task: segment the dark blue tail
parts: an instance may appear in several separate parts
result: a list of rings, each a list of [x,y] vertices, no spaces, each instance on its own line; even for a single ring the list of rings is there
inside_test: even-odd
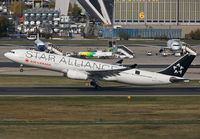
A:
[[[169,66],[165,69],[159,72],[160,73],[167,75],[175,76],[179,77],[183,77],[185,73],[189,67],[196,56],[194,55],[187,54],[181,58],[177,61]]]

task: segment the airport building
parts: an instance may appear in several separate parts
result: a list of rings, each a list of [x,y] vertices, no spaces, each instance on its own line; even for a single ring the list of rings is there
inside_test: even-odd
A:
[[[200,1],[198,0],[115,0],[114,13],[114,20],[115,24],[164,24],[179,25],[177,24],[185,25],[192,24],[196,24],[200,25]]]
[[[157,30],[153,34],[163,34],[161,33],[163,29],[167,29],[170,31],[175,31],[174,34],[181,34],[179,38],[183,38],[193,30],[198,29],[200,24],[200,0],[94,0],[78,0],[81,5],[85,8],[88,14],[92,17],[97,19],[107,25],[111,25],[112,23],[117,26],[121,26],[122,28],[149,29],[149,30],[154,29],[162,29],[161,31]],[[143,34],[149,34],[148,36],[155,37],[151,33],[151,31],[147,31],[149,32]]]
[[[90,16],[98,19],[106,24],[111,24],[113,15],[114,15],[114,23],[117,24],[169,24],[173,25],[182,24],[187,24],[185,25],[192,24],[200,24],[200,1],[198,0],[94,0],[78,0],[80,4],[84,7]],[[114,9],[114,14],[113,12]]]

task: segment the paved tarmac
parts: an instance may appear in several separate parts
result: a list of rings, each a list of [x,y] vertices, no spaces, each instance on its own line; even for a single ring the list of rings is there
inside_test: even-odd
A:
[[[102,87],[101,89],[97,90],[91,87],[0,87],[0,96],[200,96],[200,87]]]

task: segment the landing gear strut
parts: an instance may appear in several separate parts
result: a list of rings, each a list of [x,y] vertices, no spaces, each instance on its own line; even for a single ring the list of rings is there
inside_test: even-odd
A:
[[[100,89],[102,87],[98,85],[97,81],[93,80],[90,82],[90,85],[94,87],[96,89]]]
[[[21,72],[25,71],[23,69],[23,64],[20,64],[20,72]]]

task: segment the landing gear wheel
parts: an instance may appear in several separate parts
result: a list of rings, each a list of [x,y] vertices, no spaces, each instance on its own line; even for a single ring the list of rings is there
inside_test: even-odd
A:
[[[99,86],[97,82],[93,80],[93,81],[90,82],[91,87],[92,86],[97,90],[101,88],[101,86]]]
[[[101,89],[101,86],[97,85],[95,87],[96,91],[97,90]]]
[[[25,70],[21,69],[20,68],[20,72],[23,72]]]

